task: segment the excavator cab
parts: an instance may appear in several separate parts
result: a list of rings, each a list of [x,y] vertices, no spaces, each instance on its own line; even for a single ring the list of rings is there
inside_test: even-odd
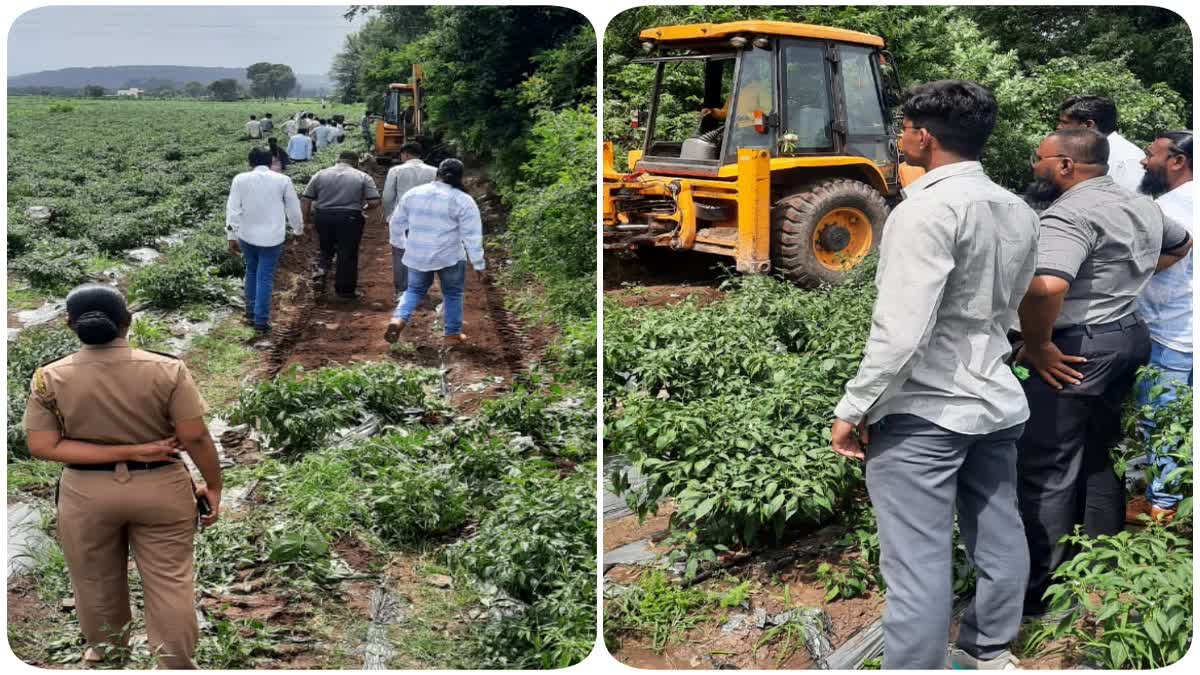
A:
[[[899,99],[895,65],[879,37],[847,30],[782,22],[746,21],[653,28],[640,33],[648,56],[634,61],[655,69],[647,113],[634,113],[633,127],[645,130],[641,149],[629,152],[629,174],[618,173],[608,161],[605,167],[604,241],[607,249],[698,251],[733,257],[739,270],[755,274],[773,270],[801,284],[835,283],[877,246],[889,206],[913,172],[901,173],[897,126],[889,110]]]
[[[385,104],[383,118],[376,126],[376,160],[386,165],[399,157],[400,149],[405,143],[423,136],[424,119],[423,106],[423,72],[419,64],[414,64],[411,83],[390,83]]]

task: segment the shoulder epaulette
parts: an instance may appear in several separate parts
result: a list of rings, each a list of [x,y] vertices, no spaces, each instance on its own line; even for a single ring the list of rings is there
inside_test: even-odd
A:
[[[146,349],[140,350],[176,360],[179,360],[180,357],[176,355],[164,352]]]

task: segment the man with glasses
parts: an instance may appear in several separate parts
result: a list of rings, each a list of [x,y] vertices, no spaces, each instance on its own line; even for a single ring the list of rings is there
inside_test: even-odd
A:
[[[1137,311],[1149,327],[1151,342],[1150,366],[1162,373],[1157,383],[1148,378],[1138,383],[1138,406],[1164,407],[1177,398],[1176,385],[1192,386],[1192,255],[1190,251],[1181,260],[1154,275],[1138,298]],[[1156,202],[1166,215],[1191,231],[1193,223],[1192,170],[1192,131],[1173,131],[1160,134],[1147,149],[1142,163],[1145,173],[1139,191],[1157,198]],[[1178,467],[1168,448],[1155,448],[1150,458],[1158,473],[1148,483],[1144,496],[1135,497],[1126,508],[1126,522],[1138,523],[1144,514],[1155,520],[1172,520],[1181,497],[1168,477]],[[1154,422],[1142,419],[1141,426],[1146,437],[1153,433]],[[1164,385],[1158,396],[1152,396],[1155,384]]]
[[[1029,412],[1020,384],[1007,363],[1012,350],[1005,333],[1016,324],[1018,306],[1034,274],[1038,218],[1025,203],[990,180],[978,160],[995,124],[997,104],[992,92],[973,82],[947,79],[911,88],[903,105],[903,151],[909,162],[927,172],[904,189],[905,197],[888,218],[883,231],[871,331],[862,363],[837,407],[831,433],[834,452],[866,463],[866,483],[878,523],[882,572],[889,592],[883,619],[885,669],[940,669],[945,667],[953,598],[952,540],[956,512],[971,559],[979,571],[974,599],[963,614],[956,646],[949,659],[955,668],[1003,669],[1017,663],[1007,646],[1017,637],[1028,559],[1017,504],[1016,441]]]
[[[1137,369],[1148,361],[1152,347],[1146,325],[1134,315],[1136,301],[1163,255],[1182,256],[1191,246],[1186,229],[1168,219],[1151,199],[1130,193],[1108,176],[1109,141],[1096,129],[1061,129],[1044,138],[1031,159],[1035,180],[1028,193],[1051,204],[1041,215],[1036,274],[1019,309],[1022,341],[1014,358],[1034,372],[1022,383],[1031,413],[1018,446],[1019,496],[1030,558],[1030,576],[1024,604],[1024,615],[1050,621],[1043,598],[1056,568],[1074,553],[1058,541],[1081,523],[1087,536],[1116,535],[1124,526],[1124,483],[1115,473],[1109,454],[1120,438],[1121,406],[1134,384]]]
[[[1143,152],[1138,146],[1121,136],[1117,131],[1119,115],[1113,100],[1104,97],[1092,95],[1081,95],[1072,97],[1063,102],[1059,109],[1057,129],[1080,128],[1094,129],[1105,135],[1109,143],[1108,174],[1119,185],[1133,192],[1137,191],[1143,175],[1143,169],[1141,163]]]

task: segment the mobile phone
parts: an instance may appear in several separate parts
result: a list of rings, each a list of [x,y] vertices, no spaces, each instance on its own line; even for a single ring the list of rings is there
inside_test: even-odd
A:
[[[198,514],[202,516],[209,515],[211,512],[211,507],[206,496],[198,495],[196,498]]]

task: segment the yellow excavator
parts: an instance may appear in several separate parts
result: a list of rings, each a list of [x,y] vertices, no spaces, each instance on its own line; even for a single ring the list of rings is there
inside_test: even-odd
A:
[[[424,94],[424,76],[420,65],[413,63],[411,81],[407,83],[390,83],[386,99],[383,118],[376,123],[375,132],[375,150],[376,160],[382,164],[387,164],[399,158],[400,150],[404,143],[419,139],[423,136],[424,124],[423,98]]]
[[[603,147],[603,238],[605,250],[631,250],[643,253],[696,251],[734,258],[738,272],[775,273],[804,286],[838,282],[878,245],[890,203],[899,199],[899,189],[923,173],[903,163],[898,148],[899,129],[890,113],[900,91],[895,65],[881,37],[843,29],[775,21],[743,21],[651,28],[639,34],[647,56],[634,61],[655,69],[648,113],[639,110],[631,116],[631,126],[645,132],[642,147],[628,152],[628,172],[616,171],[610,141]],[[667,101],[688,100],[688,95],[666,90],[667,83],[700,82],[704,89],[690,94],[700,110],[672,116],[661,112]],[[659,264],[670,264],[668,256],[645,256]]]

